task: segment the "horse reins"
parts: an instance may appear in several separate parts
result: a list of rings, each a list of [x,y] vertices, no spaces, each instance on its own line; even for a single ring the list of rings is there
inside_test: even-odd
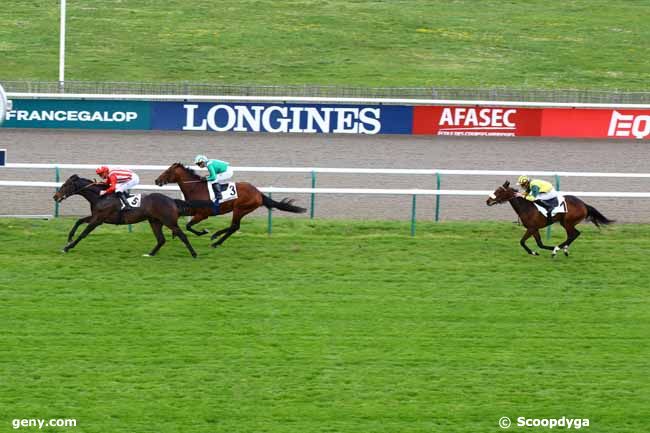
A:
[[[102,184],[102,182],[93,182],[81,188],[80,188],[73,193],[64,195],[62,198],[62,200],[68,198],[68,197],[79,193],[87,188],[91,187],[92,186]]]

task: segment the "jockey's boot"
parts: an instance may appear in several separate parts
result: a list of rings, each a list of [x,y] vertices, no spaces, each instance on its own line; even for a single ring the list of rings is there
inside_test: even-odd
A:
[[[131,205],[130,205],[125,196],[123,192],[117,192],[116,194],[124,205],[125,206],[124,210],[128,210],[132,209]]]
[[[539,199],[534,202],[536,203],[543,207],[546,211],[546,213],[547,225],[551,225],[553,223],[553,219],[552,212],[553,206],[550,205],[544,201]]]
[[[216,182],[212,184],[213,192],[214,190],[215,200],[216,202],[220,202],[222,198],[222,196],[219,183]]]

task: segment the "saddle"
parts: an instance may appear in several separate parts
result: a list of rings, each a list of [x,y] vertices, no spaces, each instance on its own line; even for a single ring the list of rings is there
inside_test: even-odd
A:
[[[543,201],[546,205],[552,208],[551,216],[555,216],[556,214],[565,213],[567,212],[566,202],[564,196],[558,195],[557,197],[550,200]],[[547,211],[544,207],[539,204],[534,202],[535,205],[540,213],[545,216],[547,215]]]

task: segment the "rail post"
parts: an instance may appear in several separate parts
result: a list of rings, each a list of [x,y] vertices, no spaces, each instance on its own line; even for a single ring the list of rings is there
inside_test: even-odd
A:
[[[440,194],[438,193],[436,194],[435,205],[435,221],[437,222],[439,221],[440,203]],[[436,172],[436,190],[440,191],[441,181],[441,177],[439,172]]]
[[[270,206],[268,209],[267,228],[268,235],[271,235],[272,233],[272,209]],[[272,193],[269,193],[268,196],[271,200],[272,196]]]
[[[60,182],[60,171],[58,166],[56,166],[55,169],[55,182]],[[59,216],[59,203],[55,200],[54,216],[57,217]],[[58,186],[56,190],[57,193],[60,189]]]
[[[310,219],[314,219],[315,201],[315,193],[313,192],[311,193],[310,214]],[[316,186],[316,173],[313,169],[311,172],[311,187],[313,190]]]
[[[411,236],[415,236],[416,222],[416,199],[417,195],[413,193],[412,199],[411,220]]]
[[[556,189],[559,193],[560,189],[560,179],[559,175],[555,174],[554,177],[555,179]],[[551,230],[552,224],[547,227],[547,240],[551,238]]]

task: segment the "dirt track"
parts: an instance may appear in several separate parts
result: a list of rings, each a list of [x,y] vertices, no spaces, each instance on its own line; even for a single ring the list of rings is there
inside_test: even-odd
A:
[[[7,148],[9,162],[101,164],[143,164],[166,165],[176,161],[187,163],[198,153],[230,161],[233,166],[251,166],[385,168],[520,170],[627,172],[647,172],[648,145],[646,141],[530,139],[455,137],[234,134],[154,132],[127,132],[1,129],[0,148]],[[321,195],[316,197],[316,217],[384,219],[405,219],[410,217],[411,196],[396,196]],[[317,187],[415,188],[434,189],[436,180],[431,176],[375,175],[340,175],[318,174]],[[514,219],[514,213],[508,205],[486,208],[484,197],[441,197],[441,220]],[[0,187],[0,214],[53,214],[52,190]],[[623,199],[587,198],[587,202],[609,217],[622,222],[650,222],[650,199]],[[650,191],[650,179],[561,178],[561,189],[579,191]],[[258,186],[310,187],[310,174],[272,173],[239,173],[234,176],[237,181],[248,181]],[[486,176],[444,176],[441,188],[492,190],[506,179]],[[54,181],[54,170],[4,169],[0,170],[0,179]],[[84,199],[73,197],[62,204],[61,215],[87,215],[88,207]],[[419,219],[432,219],[434,214],[434,198],[418,197],[417,214]],[[88,177],[95,176],[91,171],[61,170],[62,181],[73,173]],[[159,172],[140,172],[141,183],[151,184]],[[309,195],[293,195],[298,204],[309,207]]]

